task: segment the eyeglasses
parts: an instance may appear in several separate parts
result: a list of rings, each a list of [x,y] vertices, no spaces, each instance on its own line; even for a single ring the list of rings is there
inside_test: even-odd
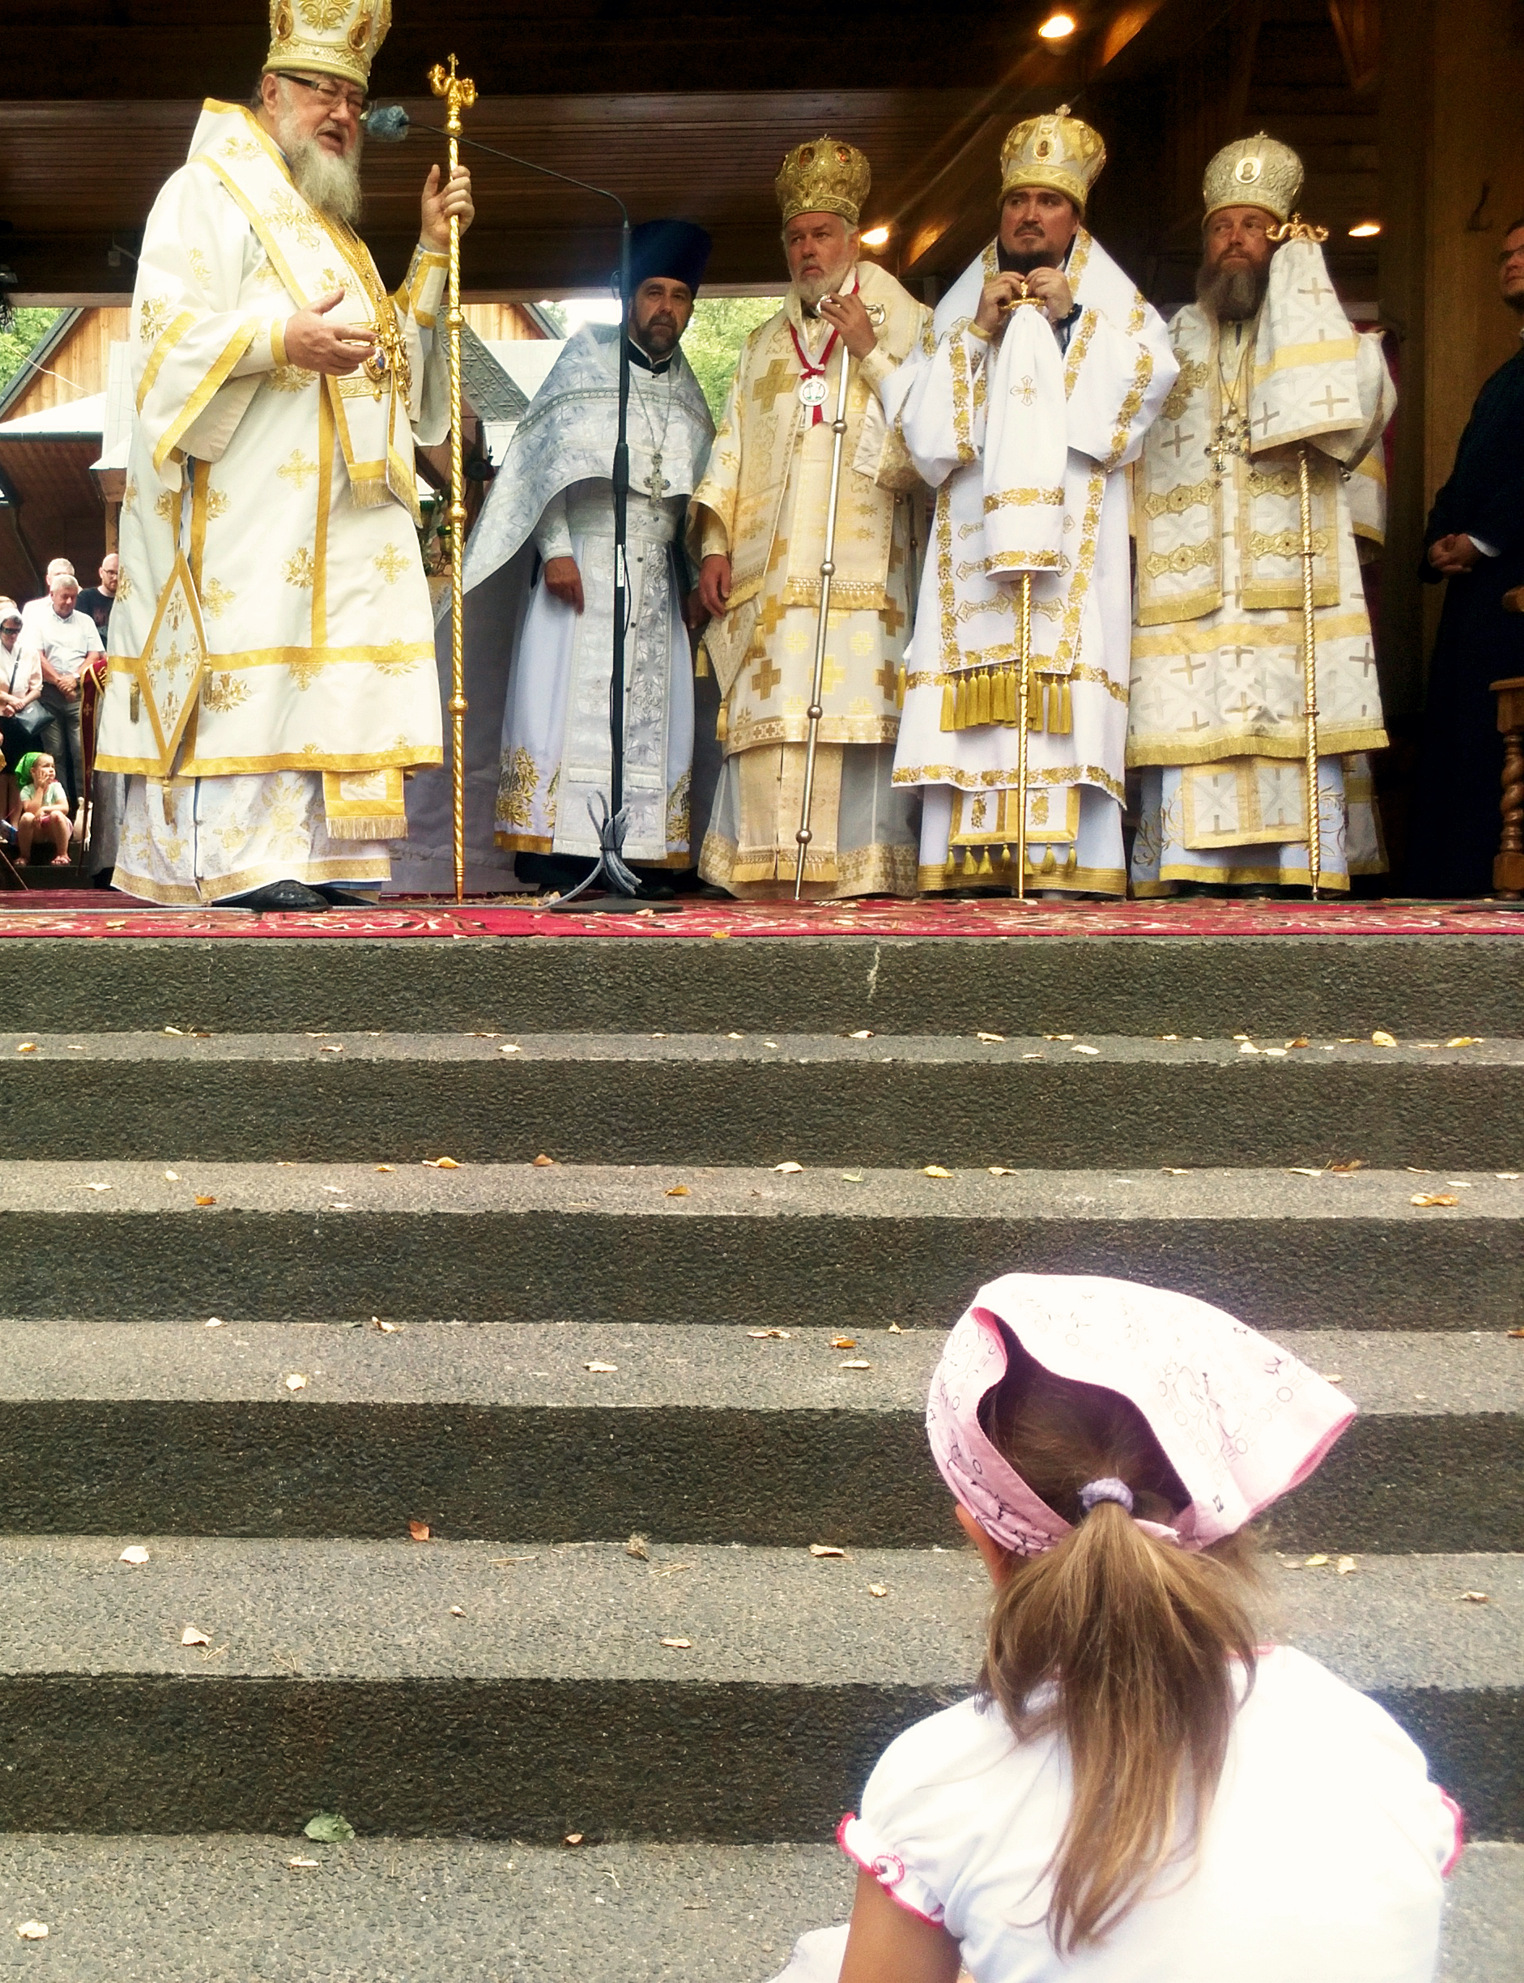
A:
[[[314,94],[328,107],[336,108],[341,102],[358,121],[367,108],[367,94],[352,87],[346,87],[332,78],[314,79],[281,71],[284,80],[295,83]]]

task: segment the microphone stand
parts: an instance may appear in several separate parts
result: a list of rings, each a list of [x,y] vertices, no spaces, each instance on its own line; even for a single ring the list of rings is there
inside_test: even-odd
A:
[[[628,817],[624,804],[625,650],[628,629],[630,588],[627,555],[629,477],[628,412],[630,389],[629,335],[631,224],[625,203],[611,191],[460,134],[455,141],[548,178],[552,178],[615,203],[621,217],[619,276],[618,389],[616,440],[613,458],[614,556],[613,644],[609,704],[611,762],[609,795],[588,803],[600,850],[590,874],[549,907],[560,911],[588,891],[602,877],[612,896],[611,910],[639,908],[639,882],[622,855]],[[366,129],[383,142],[400,142],[412,126],[444,136],[451,136],[444,128],[413,119],[398,106],[384,106],[367,113]],[[457,561],[463,556],[464,544],[457,541],[451,548]]]

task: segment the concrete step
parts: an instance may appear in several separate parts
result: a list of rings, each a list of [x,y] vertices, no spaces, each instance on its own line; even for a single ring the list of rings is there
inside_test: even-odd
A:
[[[1112,1164],[1276,1167],[1358,1159],[1371,1166],[1524,1167],[1524,1041],[1510,1038],[1450,1049],[1443,1039],[1388,1048],[1305,1036],[1163,1041],[1089,1033],[1059,1041],[1036,1035],[984,1040],[968,1035],[639,1035],[572,1032],[501,1035],[410,1033],[0,1035],[0,1160],[23,1161],[37,1148],[33,1125],[42,1095],[50,1115],[48,1151],[59,1160],[150,1159],[164,1150],[169,1127],[178,1156],[208,1161],[419,1160],[446,1147],[462,1161],[527,1162],[542,1152],[574,1163],[823,1163],[1090,1168]]]
[[[858,1550],[821,1560],[801,1550],[652,1546],[645,1561],[617,1546],[144,1539],[150,1561],[137,1568],[118,1561],[125,1537],[18,1538],[0,1542],[0,1826],[12,1830],[293,1832],[316,1809],[340,1809],[362,1833],[469,1834],[551,1845],[567,1835],[745,1843],[826,1838],[885,1742],[910,1721],[966,1689],[978,1664],[986,1580],[972,1552]],[[1467,1808],[1474,1837],[1524,1838],[1524,1702],[1516,1654],[1524,1624],[1524,1557],[1481,1554],[1359,1558],[1351,1575],[1309,1566],[1274,1576],[1270,1604],[1289,1636],[1385,1703],[1425,1746],[1435,1774]],[[181,1643],[188,1625],[207,1635],[205,1647]]]
[[[955,1172],[950,1178],[880,1170],[561,1166],[255,1165],[182,1162],[19,1163],[9,1168],[0,1220],[0,1285],[19,1316],[252,1316],[278,1321],[421,1317],[536,1321],[565,1316],[634,1321],[854,1325],[862,1319],[943,1325],[984,1279],[1014,1269],[1122,1274],[1205,1296],[1271,1332],[1286,1328],[1488,1329],[1518,1324],[1524,1304],[1524,1181],[1476,1173],[1364,1171],[1345,1177],[1248,1170]],[[1454,1195],[1455,1207],[1421,1208],[1410,1201],[1425,1194]]]
[[[448,1538],[623,1539],[637,1530],[666,1542],[912,1546],[955,1541],[948,1499],[924,1444],[924,1402],[942,1331],[792,1329],[784,1341],[728,1325],[410,1324],[396,1332],[330,1325],[233,1321],[209,1330],[203,1322],[8,1322],[0,1333],[0,1530],[395,1538],[416,1518]],[[1503,1333],[1339,1332],[1281,1336],[1318,1370],[1337,1376],[1362,1413],[1309,1484],[1273,1514],[1276,1545],[1309,1552],[1524,1550],[1524,1484],[1516,1464],[1524,1428],[1524,1353]]]
[[[1524,1037],[1524,989],[1515,937],[878,938],[839,935],[835,904],[831,936],[733,941],[669,938],[623,927],[620,936],[589,939],[132,939],[70,942],[62,971],[58,938],[6,940],[16,982],[26,984],[28,1020],[43,1031],[152,1031],[168,1024],[225,1031],[388,1028],[452,1032],[478,1029],[728,1032],[731,1028],[953,1033],[1094,1031],[1150,1037],[1164,1032],[1228,1037],[1253,1025],[1278,1034],[1367,1035],[1378,1029],[1425,1038],[1470,1034]]]
[[[622,1843],[551,1849],[475,1840],[362,1839],[338,1846],[281,1836],[121,1837],[0,1835],[0,1966],[44,1968],[78,1983],[155,1983],[195,1977],[198,1983],[354,1983],[763,1983],[777,1972],[797,1934],[848,1917],[853,1870],[832,1845],[677,1846]],[[1467,1850],[1448,1886],[1443,1983],[1517,1983],[1517,1949],[1524,1940],[1524,1846],[1483,1843]],[[48,1924],[46,1943],[21,1944],[13,1929],[28,1918]]]

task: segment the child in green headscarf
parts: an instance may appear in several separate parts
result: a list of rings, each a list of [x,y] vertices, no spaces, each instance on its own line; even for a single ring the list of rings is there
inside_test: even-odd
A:
[[[67,796],[62,785],[57,779],[54,759],[50,753],[34,751],[21,756],[15,772],[20,788],[20,813],[18,821],[18,850],[23,864],[31,860],[34,839],[55,846],[54,866],[70,866],[68,848],[71,826]]]

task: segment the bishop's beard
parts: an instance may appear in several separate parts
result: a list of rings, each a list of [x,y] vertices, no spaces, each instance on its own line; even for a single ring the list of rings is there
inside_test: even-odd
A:
[[[1199,303],[1220,322],[1248,322],[1258,313],[1268,285],[1268,270],[1257,270],[1249,267],[1211,268],[1203,263],[1197,275],[1197,298]]]
[[[357,135],[352,151],[341,157],[324,150],[314,137],[309,137],[292,128],[295,119],[285,118],[278,132],[278,140],[287,160],[296,189],[308,203],[326,217],[353,228],[360,220],[363,204],[359,170],[363,138]]]

